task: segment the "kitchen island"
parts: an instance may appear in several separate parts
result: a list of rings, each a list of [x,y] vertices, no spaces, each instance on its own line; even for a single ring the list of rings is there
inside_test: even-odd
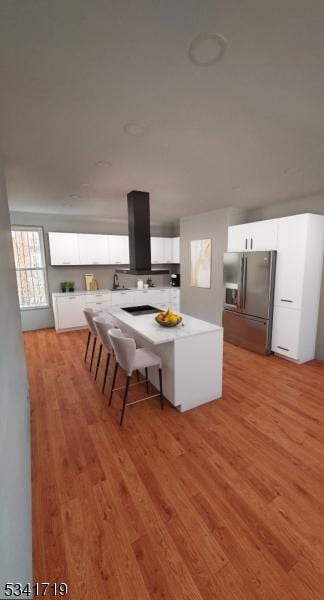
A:
[[[172,328],[162,327],[155,321],[154,314],[149,314],[138,316],[131,315],[121,308],[111,308],[107,311],[114,319],[117,325],[135,339],[138,345],[150,349],[162,359],[163,379],[163,390],[165,398],[182,412],[221,397],[222,393],[223,337],[223,328],[190,316],[182,314],[182,324]],[[152,367],[149,371],[149,378],[153,385],[158,388],[158,370]]]

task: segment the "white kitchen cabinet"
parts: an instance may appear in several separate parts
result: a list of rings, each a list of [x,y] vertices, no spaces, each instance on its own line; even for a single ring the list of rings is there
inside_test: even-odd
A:
[[[154,264],[163,264],[164,262],[164,238],[162,237],[152,237],[151,240],[151,263]]]
[[[134,295],[133,291],[129,290],[121,291],[123,290],[119,291],[112,292],[111,298],[111,302],[112,306],[129,306],[133,304],[134,302]]]
[[[164,261],[163,261],[165,264],[169,264],[173,262],[173,238],[164,237],[163,242],[163,255]]]
[[[80,265],[93,265],[108,264],[110,263],[108,235],[86,234],[78,234]]]
[[[171,288],[170,293],[170,307],[172,311],[176,312],[180,312],[180,288]]]
[[[170,264],[174,262],[173,257],[173,238],[161,237],[151,237],[151,260],[152,264]]]
[[[180,237],[176,237],[174,238],[173,239],[173,257],[172,262],[175,263],[180,263]]]
[[[86,306],[94,309],[95,310],[109,310],[111,304],[111,300],[112,294],[109,292],[98,292],[94,293],[88,294],[85,297],[85,302]]]
[[[82,310],[85,308],[85,296],[77,294],[68,294],[65,296],[56,296],[53,300],[55,323],[56,329],[61,330],[73,329],[86,326],[86,321]]]
[[[78,265],[80,264],[79,253],[78,234],[72,233],[49,232],[49,238],[50,260],[52,266],[61,266]]]
[[[249,231],[249,224],[240,224],[242,225],[230,226],[228,229],[228,252],[238,252],[243,251],[248,249]]]
[[[300,330],[301,316],[300,311],[282,307],[274,307],[272,339],[272,349],[274,352],[294,360],[298,360],[299,356],[299,348]]]
[[[254,251],[275,250],[277,246],[277,241],[278,219],[273,219],[232,226],[228,228],[228,252]]]
[[[110,261],[111,264],[129,264],[129,240],[128,236],[124,235],[109,235]]]
[[[277,256],[275,293],[275,305],[300,309],[302,304],[303,291],[304,287],[305,264],[307,249],[308,221],[308,215],[299,215],[295,216],[279,219],[278,235]]]
[[[324,218],[318,215],[308,214],[302,214],[278,219],[278,240],[273,325],[272,351],[302,363],[311,360],[315,357],[315,350],[321,283],[323,263],[323,240]]]
[[[165,309],[169,307],[170,301],[170,290],[167,288],[163,289],[154,289],[134,290],[134,304],[138,305],[142,305],[146,304],[154,306],[158,308]]]

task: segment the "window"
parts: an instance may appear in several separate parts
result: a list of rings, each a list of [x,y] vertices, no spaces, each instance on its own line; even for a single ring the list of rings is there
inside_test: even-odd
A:
[[[19,300],[21,309],[29,309],[49,306],[44,247],[43,234],[42,228],[13,226],[12,229],[12,235],[18,290]]]

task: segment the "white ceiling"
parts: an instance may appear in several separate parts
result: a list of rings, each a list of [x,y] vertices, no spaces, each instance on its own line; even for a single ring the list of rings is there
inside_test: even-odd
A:
[[[154,222],[169,222],[180,216],[230,205],[251,208],[298,197],[324,193],[324,1],[318,0],[175,0],[0,0],[0,129],[5,160],[10,208],[17,210],[125,218],[126,214],[126,195],[132,188],[151,192],[151,215]],[[188,58],[187,51],[191,40],[200,33],[219,33],[227,39],[227,49],[221,61],[208,67],[195,66]],[[123,128],[128,122],[146,126],[145,135],[133,137],[125,134]],[[95,167],[97,161],[109,162]]]

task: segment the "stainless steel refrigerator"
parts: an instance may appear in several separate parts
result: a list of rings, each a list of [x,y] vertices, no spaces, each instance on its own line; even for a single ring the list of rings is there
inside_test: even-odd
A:
[[[271,350],[271,341],[273,306],[276,259],[276,251],[255,251],[257,252],[238,253],[232,252],[224,254],[224,299],[223,316],[224,340],[234,344],[262,354],[269,354]]]

